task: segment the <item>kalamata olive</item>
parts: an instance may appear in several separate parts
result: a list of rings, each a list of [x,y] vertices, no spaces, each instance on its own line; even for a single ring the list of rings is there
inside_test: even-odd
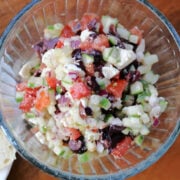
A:
[[[123,126],[112,125],[111,124],[109,128],[109,132],[110,136],[112,134],[120,134],[121,132],[124,128]]]
[[[82,54],[81,49],[75,49],[72,53],[72,57],[76,60],[81,60],[82,58]]]
[[[87,116],[91,116],[92,114],[92,109],[89,107],[85,107],[85,112]]]

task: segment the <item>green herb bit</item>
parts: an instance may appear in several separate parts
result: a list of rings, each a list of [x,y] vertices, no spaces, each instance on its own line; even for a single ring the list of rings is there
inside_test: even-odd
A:
[[[34,88],[35,87],[35,83],[29,82],[28,82],[27,86],[30,88]]]
[[[23,101],[23,97],[16,97],[16,102],[19,103]]]
[[[35,114],[30,112],[27,112],[25,115],[25,117],[28,119],[36,117],[35,116]]]

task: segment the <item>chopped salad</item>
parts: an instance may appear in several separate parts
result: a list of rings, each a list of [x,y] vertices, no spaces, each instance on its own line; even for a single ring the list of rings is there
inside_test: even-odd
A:
[[[167,106],[167,102],[163,97],[159,97],[155,84],[160,76],[152,71],[152,65],[159,61],[157,55],[146,51],[145,46],[145,40],[143,37],[143,31],[137,27],[133,27],[129,30],[121,24],[118,19],[107,15],[100,17],[94,14],[86,13],[80,20],[76,19],[64,25],[60,23],[47,26],[44,30],[44,39],[32,46],[38,57],[30,60],[21,68],[19,74],[22,78],[22,82],[16,85],[16,100],[23,113],[23,117],[28,124],[32,126],[33,131],[38,140],[43,144],[48,146],[57,156],[68,157],[74,153],[81,154],[86,154],[86,152],[108,153],[117,158],[123,156],[133,143],[141,146],[145,135],[149,135],[151,126],[158,126],[160,116],[165,110]]]

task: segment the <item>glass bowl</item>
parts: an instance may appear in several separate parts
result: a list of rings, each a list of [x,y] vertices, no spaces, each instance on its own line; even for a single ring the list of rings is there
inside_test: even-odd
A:
[[[162,14],[146,1],[140,0],[135,1],[121,0],[34,0],[15,16],[4,32],[0,40],[0,102],[1,114],[0,123],[5,133],[20,154],[31,163],[48,173],[60,178],[69,179],[99,179],[108,180],[113,179],[118,180],[123,179],[136,174],[148,167],[159,159],[169,148],[172,145],[179,133],[180,123],[179,124],[180,114],[180,59],[180,40],[178,35],[172,26]],[[168,101],[169,105],[165,113],[163,113],[160,119],[160,123],[158,127],[153,127],[150,134],[145,138],[143,150],[134,144],[121,159],[115,159],[110,155],[101,157],[95,156],[92,161],[83,164],[77,161],[75,157],[68,160],[56,157],[44,146],[38,142],[26,125],[21,117],[21,113],[15,100],[16,85],[20,80],[18,74],[20,69],[31,57],[34,53],[32,47],[39,39],[43,37],[43,30],[47,25],[59,22],[65,23],[73,19],[81,17],[86,12],[93,12],[99,15],[104,15],[108,14],[117,18],[125,27],[130,28],[136,25],[144,31],[147,50],[151,52],[156,53],[159,57],[159,62],[152,69],[161,76],[157,84],[160,95],[165,97]]]

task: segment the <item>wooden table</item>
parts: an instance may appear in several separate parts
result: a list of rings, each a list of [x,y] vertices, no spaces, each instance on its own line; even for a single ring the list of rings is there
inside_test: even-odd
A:
[[[144,171],[137,175],[127,179],[130,180],[180,180],[180,168],[179,170],[180,164],[180,138],[179,136],[173,145],[168,151],[160,160],[150,167]],[[55,178],[41,171],[37,168],[33,166],[28,162],[23,159],[18,155],[16,160],[9,175],[8,180],[55,180]],[[180,35],[180,0],[150,0],[151,3],[167,16],[167,17],[176,29]],[[4,29],[9,22],[12,17],[23,7],[31,0],[0,0],[0,35]]]

